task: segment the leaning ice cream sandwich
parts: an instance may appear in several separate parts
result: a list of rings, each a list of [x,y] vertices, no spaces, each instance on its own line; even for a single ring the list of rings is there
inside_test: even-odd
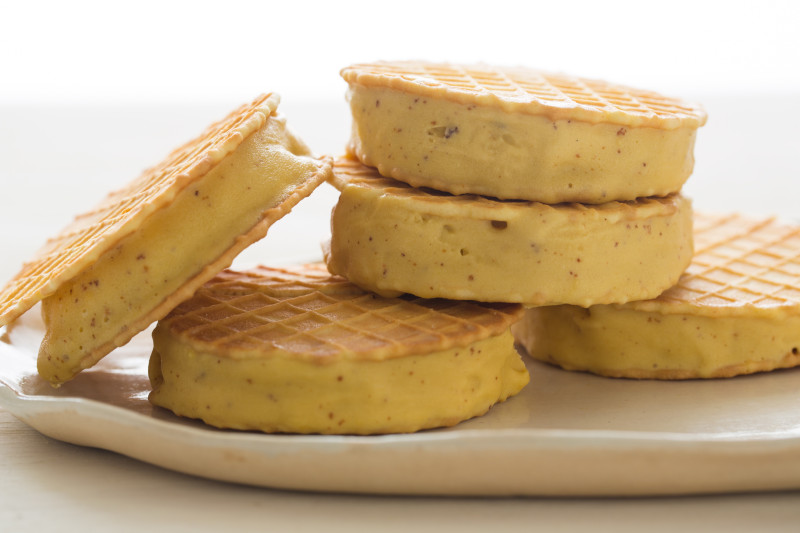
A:
[[[552,205],[528,201],[504,201],[473,195],[455,195],[419,188],[379,175],[376,170],[351,159],[342,158],[335,160],[333,184],[342,192],[331,217],[332,237],[325,257],[330,270],[367,289],[385,295],[408,293],[427,298],[436,297],[467,300],[517,302],[531,305],[619,303],[656,297],[677,281],[692,258],[692,211],[690,201],[679,194],[597,205],[568,203]]]
[[[340,72],[349,85],[348,97],[353,117],[352,136],[349,149],[361,162],[379,169],[380,173],[419,187],[428,187],[456,194],[472,193],[505,199],[521,199],[553,204],[563,202],[600,203],[677,193],[692,171],[694,162],[693,150],[697,130],[707,119],[701,107],[656,93],[603,82],[523,68],[404,61],[355,64]]]
[[[737,215],[699,215],[695,217],[696,255],[686,273],[677,284],[655,299],[618,305],[599,305],[585,309],[573,306],[557,306],[528,309],[523,320],[514,326],[514,335],[534,358],[571,370],[586,371],[613,377],[677,379],[727,377],[800,365],[800,227],[770,218],[753,218]]]
[[[486,412],[493,405],[519,392],[529,379],[508,327],[523,313],[520,305],[381,297],[360,289],[317,264],[280,269],[261,267],[241,272],[223,271],[158,323],[153,333],[154,348],[150,363],[151,402],[183,416],[196,418],[217,427],[268,432],[342,434],[373,434],[406,432],[451,425]]]
[[[80,216],[51,241],[0,291],[0,326],[8,323],[41,300],[46,332],[38,357],[39,374],[55,385],[65,382],[163,316],[231,262],[245,247],[264,236],[268,228],[330,175],[330,160],[313,158],[308,148],[286,128],[285,119],[277,113],[278,96],[265,95],[231,113],[123,188],[110,194],[97,208]]]

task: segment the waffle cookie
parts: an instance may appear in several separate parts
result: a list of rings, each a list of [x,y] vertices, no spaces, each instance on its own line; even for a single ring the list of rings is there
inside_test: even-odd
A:
[[[677,281],[692,257],[692,220],[690,201],[679,195],[594,205],[574,204],[550,205],[524,201],[501,201],[473,195],[455,195],[414,188],[401,182],[380,176],[375,170],[345,157],[335,161],[333,184],[342,192],[331,217],[332,238],[325,255],[330,271],[343,276],[359,286],[384,295],[410,293],[420,297],[515,302],[531,305],[572,304],[584,306],[655,297]]]
[[[153,332],[154,348],[150,363],[151,402],[183,416],[197,418],[218,427],[271,432],[339,434],[372,434],[406,432],[451,425],[486,412],[493,405],[519,392],[530,379],[515,346],[508,327],[522,314],[521,306],[510,304],[487,304],[411,298],[386,299],[364,291],[343,279],[329,274],[321,264],[278,269],[261,267],[242,272],[224,271],[161,321]]]
[[[696,256],[678,284],[655,299],[619,305],[600,305],[586,309],[570,306],[528,309],[525,318],[513,328],[515,336],[534,358],[572,370],[587,371],[606,376],[657,379],[678,379],[728,377],[800,365],[800,228],[770,219],[749,218],[738,215],[698,215],[695,222]]]
[[[95,209],[79,216],[62,233],[50,241],[0,292],[0,325],[7,323],[41,300],[46,333],[40,349],[38,364],[40,374],[55,385],[67,381],[164,315],[229,264],[240,251],[266,234],[268,227],[329,176],[331,161],[314,159],[305,145],[286,129],[285,119],[276,112],[279,97],[267,94],[238,109],[193,140],[169,154],[167,158],[118,191],[112,193]]]
[[[654,93],[602,82],[520,68],[501,68],[484,65],[469,66],[419,62],[383,62],[350,66],[340,72],[349,85],[348,97],[354,121],[349,149],[362,163],[379,168],[380,173],[419,187],[428,187],[456,194],[471,193],[506,199],[522,199],[549,203],[569,202],[598,203],[677,193],[694,168],[693,150],[697,128],[706,122],[706,114],[700,107]]]

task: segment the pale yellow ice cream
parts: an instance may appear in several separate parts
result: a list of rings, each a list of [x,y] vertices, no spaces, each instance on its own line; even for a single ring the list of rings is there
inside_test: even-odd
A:
[[[485,301],[519,302],[530,305],[574,304],[581,306],[653,298],[674,284],[689,263],[692,255],[692,212],[689,200],[679,195],[623,203],[613,202],[591,206],[579,204],[546,205],[542,203],[501,201],[474,196],[453,196],[412,188],[400,182],[378,176],[374,170],[347,159],[339,159],[334,166],[335,182],[342,192],[332,215],[332,236],[326,258],[329,269],[370,290],[384,294],[410,293],[425,298],[439,297]]]

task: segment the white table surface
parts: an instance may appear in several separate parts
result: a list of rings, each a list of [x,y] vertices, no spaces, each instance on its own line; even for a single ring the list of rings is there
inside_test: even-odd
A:
[[[797,531],[800,517],[800,492],[627,499],[479,498],[437,498],[364,496],[286,492],[220,483],[174,473],[109,452],[70,445],[43,436],[0,409],[0,531],[209,531],[216,530],[337,531],[341,530],[416,531],[455,529],[462,531],[496,529],[626,531]],[[77,213],[95,204],[106,192],[126,182],[236,103],[198,107],[168,106],[50,108],[46,107],[0,108],[0,279],[8,279],[31,253]],[[694,199],[696,210],[736,210],[799,219],[800,184],[796,162],[799,143],[800,100],[795,93],[764,95],[693,95],[706,106],[711,118],[698,137],[696,170],[685,190]],[[323,187],[242,256],[239,263],[314,257],[328,234],[328,217],[336,193]],[[307,103],[284,100],[283,108],[297,132],[318,152],[339,153],[349,128],[346,106],[340,101]]]

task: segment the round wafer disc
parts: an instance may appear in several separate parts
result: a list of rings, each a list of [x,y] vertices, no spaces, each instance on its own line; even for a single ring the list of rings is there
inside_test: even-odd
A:
[[[630,303],[631,308],[644,311],[655,310],[672,313],[685,312],[714,316],[760,313],[766,316],[778,314],[800,315],[800,227],[779,220],[773,217],[762,218],[736,214],[698,214],[694,218],[696,252],[686,272],[674,286],[655,299]]]
[[[410,92],[419,96],[443,97],[462,104],[495,106],[508,112],[544,115],[553,120],[563,118],[592,123],[613,123],[623,126],[638,127],[643,126],[670,129],[687,126],[698,127],[705,123],[707,116],[701,107],[679,99],[662,95],[654,91],[643,90],[603,81],[521,67],[507,67],[482,64],[468,65],[414,61],[398,61],[354,64],[341,70],[341,76],[349,83],[392,88]]]
[[[409,297],[399,298],[384,298],[360,288],[341,277],[330,274],[322,263],[288,268],[259,267],[241,272],[225,270],[198,291],[193,298],[181,304],[162,321],[162,327],[203,349],[213,346],[222,349],[234,358],[259,357],[268,352],[289,352],[294,357],[316,361],[341,358],[352,358],[376,361],[464,346],[503,333],[521,316],[522,309],[516,304],[488,303]]]

